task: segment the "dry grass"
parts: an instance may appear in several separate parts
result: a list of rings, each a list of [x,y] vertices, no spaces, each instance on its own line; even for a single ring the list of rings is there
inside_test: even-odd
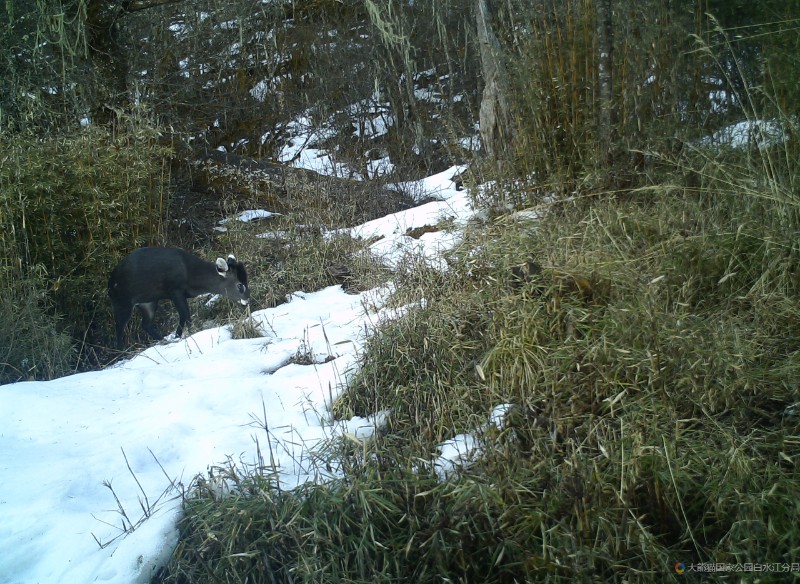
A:
[[[331,443],[324,459],[342,473],[338,480],[282,492],[274,483],[274,469],[225,469],[223,475],[238,487],[226,498],[199,479],[187,500],[180,545],[163,582],[487,582],[678,582],[677,565],[786,565],[800,557],[800,414],[800,259],[796,144],[779,146],[721,153],[693,145],[677,160],[647,152],[659,165],[660,181],[616,192],[592,192],[590,185],[614,183],[602,179],[570,184],[576,196],[548,205],[545,219],[533,224],[505,214],[467,231],[463,244],[447,258],[452,269],[443,274],[420,265],[405,265],[394,302],[419,304],[370,339],[360,369],[333,408],[340,417],[389,411],[385,429],[367,444]],[[440,443],[461,433],[476,434],[483,456],[443,481],[433,467]],[[490,411],[507,403],[507,414],[501,425],[485,424]],[[741,581],[742,574],[727,570],[710,576],[716,581]],[[500,195],[495,203],[527,204],[534,198]],[[756,575],[759,582],[787,581],[786,572]]]
[[[800,552],[797,508],[800,419],[795,411],[800,400],[800,291],[796,274],[799,248],[790,236],[791,198],[760,197],[710,181],[699,189],[653,188],[618,196],[591,197],[552,205],[546,219],[535,225],[500,216],[489,227],[473,229],[449,260],[453,269],[445,275],[420,268],[404,279],[406,300],[423,289],[426,302],[401,319],[387,324],[369,343],[360,372],[334,407],[340,416],[390,410],[386,430],[361,450],[333,444],[329,456],[345,469],[341,480],[284,493],[269,485],[269,472],[235,476],[241,492],[222,501],[200,487],[188,503],[182,543],[165,581],[365,582],[671,581],[676,562],[791,562]],[[504,427],[483,433],[484,457],[457,476],[441,483],[428,466],[441,440],[482,427],[493,406],[511,403]],[[513,270],[531,260],[542,270]]]
[[[74,372],[78,360],[74,340],[59,330],[64,327],[52,315],[53,309],[45,293],[46,283],[43,276],[34,274],[22,281],[17,277],[3,278],[7,275],[0,270],[0,384],[25,380],[50,379]]]
[[[94,127],[78,132],[65,131],[39,136],[32,132],[0,131],[3,155],[0,159],[0,288],[6,298],[1,313],[17,340],[9,340],[0,367],[20,368],[18,362],[58,363],[58,366],[31,366],[22,377],[48,378],[108,362],[113,326],[106,291],[108,273],[118,260],[135,247],[158,241],[168,218],[169,178],[164,158],[170,152],[159,141],[160,129],[148,112],[138,111],[122,117],[115,131]],[[15,379],[18,373],[8,376],[0,372],[2,380]],[[69,336],[76,350],[64,342]]]
[[[253,310],[277,305],[285,301],[286,296],[298,290],[314,291],[331,285],[342,284],[347,290],[355,292],[372,288],[388,280],[391,274],[367,252],[367,242],[354,239],[340,227],[356,223],[365,207],[353,199],[348,204],[331,205],[333,195],[321,197],[317,182],[299,183],[293,185],[283,214],[267,221],[250,224],[234,222],[225,224],[229,231],[220,236],[219,249],[234,249],[238,258],[248,266]],[[369,198],[369,193],[365,190],[360,196]]]

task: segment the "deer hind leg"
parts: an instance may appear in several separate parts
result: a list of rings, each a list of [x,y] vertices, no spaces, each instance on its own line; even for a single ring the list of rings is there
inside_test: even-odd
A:
[[[132,317],[133,306],[126,303],[124,304],[112,303],[113,311],[115,322],[117,347],[122,349],[124,341],[124,333],[126,326]]]
[[[158,307],[158,301],[152,301],[154,302],[143,303],[137,305],[142,315],[142,327],[154,340],[162,340],[163,336],[154,326],[152,322]]]

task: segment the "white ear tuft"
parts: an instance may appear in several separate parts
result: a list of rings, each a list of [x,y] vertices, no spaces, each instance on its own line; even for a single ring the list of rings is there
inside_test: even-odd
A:
[[[234,261],[235,263],[236,259],[235,256],[233,254],[229,254],[228,257],[228,261]]]
[[[216,266],[218,274],[224,278],[228,269],[228,263],[222,258],[217,258],[216,262]]]

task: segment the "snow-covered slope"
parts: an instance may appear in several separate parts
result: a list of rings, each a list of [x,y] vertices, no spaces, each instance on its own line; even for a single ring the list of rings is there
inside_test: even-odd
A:
[[[145,583],[167,558],[177,540],[176,522],[180,513],[180,491],[197,474],[229,461],[243,465],[258,464],[258,451],[272,453],[283,485],[289,487],[325,475],[315,463],[315,452],[328,439],[346,431],[359,437],[371,434],[375,420],[357,418],[334,424],[327,409],[353,371],[365,337],[385,315],[382,309],[391,285],[356,295],[347,294],[338,287],[293,294],[286,304],[251,315],[264,337],[235,341],[226,327],[198,332],[187,338],[154,345],[132,359],[103,371],[79,374],[47,382],[29,382],[0,386],[0,584],[83,584],[93,582]],[[434,191],[441,201],[393,215],[353,230],[353,236],[384,236],[374,247],[391,266],[400,254],[412,251],[433,259],[455,242],[455,237],[430,234],[417,240],[404,235],[406,229],[429,225],[444,218],[462,221],[471,214],[465,193],[454,189],[452,169],[425,181],[425,191]]]

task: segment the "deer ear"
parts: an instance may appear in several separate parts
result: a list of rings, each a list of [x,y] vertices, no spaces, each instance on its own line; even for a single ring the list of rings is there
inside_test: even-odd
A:
[[[219,275],[224,278],[228,269],[228,263],[222,258],[217,258],[216,263],[216,268]]]

